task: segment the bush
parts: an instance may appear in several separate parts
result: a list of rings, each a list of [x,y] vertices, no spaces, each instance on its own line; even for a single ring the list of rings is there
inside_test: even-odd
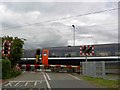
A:
[[[8,60],[4,59],[3,61],[2,59],[2,78],[5,79],[10,78],[11,74],[10,75],[11,68],[11,64],[10,60]]]
[[[16,70],[12,69],[10,73],[11,73],[11,77],[15,77],[21,74],[21,71]]]
[[[19,67],[15,66],[17,67],[11,68],[11,64],[10,60],[8,60],[4,59],[3,61],[2,59],[2,79],[8,79],[14,77],[15,77],[21,74],[21,69],[20,71]]]

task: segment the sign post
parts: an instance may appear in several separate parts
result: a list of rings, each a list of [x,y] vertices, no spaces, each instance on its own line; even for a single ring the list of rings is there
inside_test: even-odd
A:
[[[83,45],[85,46],[80,46],[80,56],[85,56],[86,68],[85,67],[86,71],[86,75],[87,73],[87,63],[88,59],[87,61],[87,56],[93,56],[94,54],[94,46],[92,45]]]
[[[8,56],[9,58],[10,54],[11,41],[6,40],[3,42],[2,49],[2,56],[6,58],[6,60]]]

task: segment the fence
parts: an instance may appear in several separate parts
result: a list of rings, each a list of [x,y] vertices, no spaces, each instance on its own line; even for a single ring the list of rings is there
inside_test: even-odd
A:
[[[95,62],[82,62],[82,74],[87,76],[94,77],[98,77],[106,79],[116,80],[120,79],[118,78],[120,75],[119,69],[120,69],[118,65],[119,63],[119,61],[95,61],[97,62],[93,61]]]

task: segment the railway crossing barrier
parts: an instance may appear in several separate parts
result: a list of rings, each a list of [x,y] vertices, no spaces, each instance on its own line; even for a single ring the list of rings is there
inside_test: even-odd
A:
[[[46,69],[51,67],[52,68],[66,68],[70,69],[73,68],[80,69],[80,66],[76,66],[68,65],[48,65],[48,66],[37,64],[32,65],[30,64],[21,64],[23,65],[19,64],[18,65],[22,70],[29,71],[33,71],[39,69]]]

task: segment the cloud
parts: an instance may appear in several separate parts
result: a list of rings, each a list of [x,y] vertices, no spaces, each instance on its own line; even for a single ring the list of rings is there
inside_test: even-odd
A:
[[[21,38],[26,38],[27,40],[25,43],[24,48],[26,49],[30,49],[39,47],[43,48],[44,47],[49,47],[73,45],[73,33],[74,31],[72,26],[71,25],[75,24],[76,45],[87,44],[108,43],[113,43],[117,42],[118,36],[117,19],[119,18],[117,17],[118,13],[117,10],[103,13],[95,14],[77,17],[77,14],[78,15],[97,11],[104,10],[117,7],[117,3],[113,3],[109,2],[110,3],[101,2],[103,3],[93,2],[95,3],[87,2],[78,2],[80,3],[72,2],[51,2],[47,3],[43,2],[23,2],[19,3],[13,2],[14,3],[7,2],[3,2],[5,3],[0,4],[0,15],[2,15],[2,28],[3,32],[2,36],[7,35],[13,36],[15,37],[17,36]],[[70,17],[71,16],[76,16],[76,17],[62,20],[58,18]],[[52,22],[48,22],[52,20],[54,20]],[[20,26],[24,26],[20,28],[18,28]],[[33,25],[32,26],[33,23],[37,23]]]
[[[32,11],[27,13],[25,12],[21,13],[15,12],[11,10],[7,9],[8,8],[4,5],[0,5],[1,8],[2,6],[1,10],[2,9],[0,13],[0,16],[1,14],[3,19],[2,20],[3,24],[3,29],[4,27],[5,26],[6,27],[6,25],[5,25],[4,24],[8,22],[7,27],[12,26],[13,26],[14,23],[15,25],[14,26],[16,27],[16,23],[20,25],[17,25],[17,26],[21,26],[27,23],[34,22],[36,21],[34,20],[38,20],[36,19],[40,16],[40,12],[38,11]]]
[[[5,0],[2,2],[118,2],[120,0]]]

